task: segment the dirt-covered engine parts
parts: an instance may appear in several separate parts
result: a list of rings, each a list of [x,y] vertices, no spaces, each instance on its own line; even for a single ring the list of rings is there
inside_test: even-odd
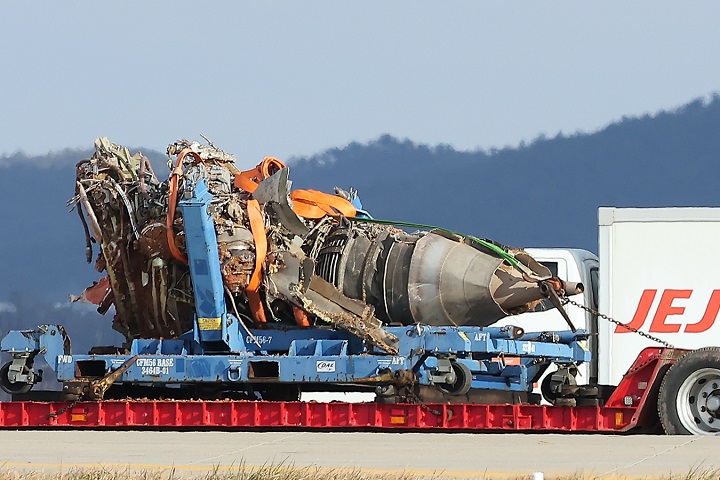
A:
[[[440,230],[411,233],[361,217],[352,202],[354,195],[338,189],[335,195],[309,190],[291,190],[287,167],[270,156],[254,169],[241,172],[235,165],[235,157],[214,146],[180,140],[167,147],[170,178],[160,182],[143,153],[133,154],[103,137],[95,142],[95,155],[77,164],[76,196],[69,202],[77,205],[85,229],[89,262],[95,241],[101,249],[94,263],[99,271],[107,271],[107,277],[78,297],[95,301],[103,313],[115,304],[114,328],[124,334],[129,342],[132,338],[176,338],[193,328],[196,310],[185,245],[187,234],[179,202],[192,196],[194,187],[202,179],[212,197],[208,210],[214,222],[220,268],[230,312],[247,325],[285,323],[304,327],[324,323],[351,332],[384,351],[393,352],[395,339],[380,327],[384,324],[410,324],[487,326],[507,315],[526,311],[546,297],[548,287],[571,294],[582,288],[552,279],[549,271],[523,252],[494,243]]]

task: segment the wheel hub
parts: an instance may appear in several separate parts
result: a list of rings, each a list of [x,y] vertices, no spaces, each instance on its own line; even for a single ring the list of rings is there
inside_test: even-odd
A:
[[[688,430],[693,433],[714,432],[720,430],[720,370],[709,368],[697,370],[687,378],[680,388],[678,399],[678,412],[681,419]]]
[[[720,390],[714,390],[711,394],[707,396],[704,407],[709,414],[716,418],[720,418]],[[701,408],[702,411],[702,405]]]
[[[658,412],[661,423],[666,433],[675,434],[714,435],[720,433],[720,347],[706,347],[696,350],[683,352],[677,351],[680,355],[664,376],[658,395]]]

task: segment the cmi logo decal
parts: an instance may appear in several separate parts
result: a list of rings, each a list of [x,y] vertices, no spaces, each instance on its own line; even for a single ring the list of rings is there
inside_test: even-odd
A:
[[[317,361],[316,364],[316,371],[319,372],[331,373],[336,371],[336,362],[334,361],[325,360],[323,361]]]
[[[647,331],[654,333],[677,333],[681,331],[685,333],[703,333],[713,326],[720,310],[720,290],[713,290],[702,317],[693,322],[667,323],[668,317],[683,315],[686,307],[678,305],[683,300],[690,299],[694,291],[690,289],[683,290],[667,289],[662,291],[660,299]],[[645,289],[642,294],[635,313],[629,326],[639,330],[646,324],[655,299],[658,293],[657,289]],[[626,333],[631,332],[626,327],[617,326],[614,333]]]

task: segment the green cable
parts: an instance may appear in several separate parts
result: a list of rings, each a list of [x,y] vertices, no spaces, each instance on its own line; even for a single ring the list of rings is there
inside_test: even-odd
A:
[[[471,240],[479,244],[495,253],[506,261],[511,265],[515,267],[520,263],[514,256],[495,244],[476,237],[436,226],[413,223],[405,222],[399,222],[386,220],[372,219],[353,217],[347,217],[348,220],[358,222],[370,223],[393,226],[399,226],[441,231],[450,234],[459,236],[463,238]]]

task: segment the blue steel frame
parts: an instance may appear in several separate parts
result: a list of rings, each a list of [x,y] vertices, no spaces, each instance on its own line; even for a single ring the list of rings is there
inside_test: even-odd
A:
[[[531,392],[533,378],[550,364],[577,364],[590,361],[590,353],[583,345],[587,332],[563,332],[554,338],[559,342],[507,339],[508,328],[430,327],[417,325],[405,327],[387,327],[388,331],[399,338],[398,355],[390,355],[370,349],[354,336],[341,331],[302,328],[251,330],[257,343],[247,341],[247,350],[220,354],[197,354],[192,352],[193,341],[187,339],[163,340],[134,340],[129,355],[72,355],[63,350],[62,342],[53,342],[57,326],[44,326],[38,331],[13,332],[3,339],[1,349],[14,355],[41,354],[57,373],[58,381],[67,382],[88,380],[78,376],[78,362],[96,362],[92,371],[97,372],[101,364],[107,374],[139,355],[116,382],[153,386],[210,383],[238,385],[245,383],[363,383],[385,372],[408,370],[414,372],[418,385],[434,385],[431,377],[438,365],[438,359],[449,358],[468,367],[473,375],[472,388]],[[525,334],[526,338],[538,338],[540,334]]]
[[[221,271],[214,221],[209,209],[213,196],[208,190],[205,181],[201,179],[193,187],[193,196],[178,203],[183,212],[183,219],[186,236],[186,246],[195,302],[195,339],[208,350],[238,350],[243,349],[242,337],[238,335],[239,321],[227,313],[224,286]]]

